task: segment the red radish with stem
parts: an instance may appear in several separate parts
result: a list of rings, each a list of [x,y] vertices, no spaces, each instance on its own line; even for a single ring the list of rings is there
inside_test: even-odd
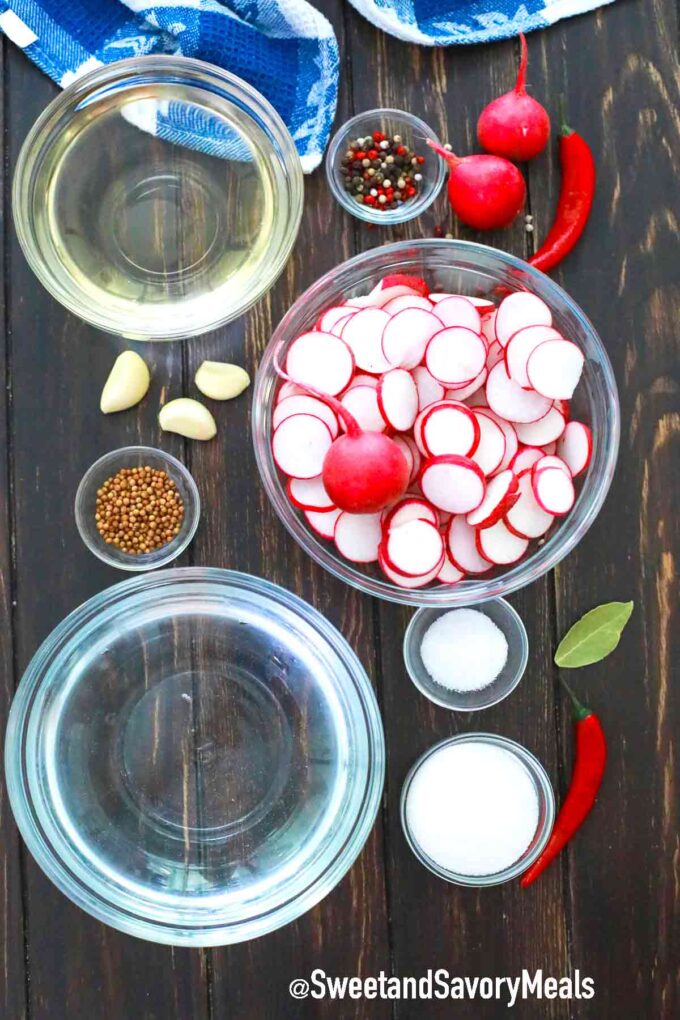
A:
[[[463,223],[480,230],[491,230],[508,226],[517,216],[524,204],[526,195],[525,181],[517,167],[506,159],[495,155],[480,154],[458,157],[438,144],[428,140],[428,144],[449,164],[448,198],[452,209]]]
[[[526,93],[527,44],[524,34],[520,33],[521,57],[515,88],[486,105],[479,118],[477,128],[478,142],[487,152],[521,162],[531,160],[545,149],[550,135],[550,121],[544,106]]]

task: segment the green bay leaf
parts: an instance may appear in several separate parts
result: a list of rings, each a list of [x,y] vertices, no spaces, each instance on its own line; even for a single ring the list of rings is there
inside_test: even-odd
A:
[[[558,646],[554,660],[560,668],[576,668],[592,664],[601,660],[611,653],[618,645],[622,632],[633,611],[634,603],[630,602],[611,602],[596,607],[588,612],[571,627]]]

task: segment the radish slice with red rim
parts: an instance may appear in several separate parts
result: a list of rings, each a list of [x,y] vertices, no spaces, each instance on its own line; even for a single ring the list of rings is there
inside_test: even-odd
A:
[[[422,462],[422,455],[414,439],[410,435],[406,435],[401,438],[407,443],[411,450],[413,457],[413,466],[409,480],[409,486],[413,485],[413,484],[419,475]]]
[[[478,334],[481,330],[481,320],[480,311],[466,298],[455,294],[435,304],[434,313],[445,327],[462,327],[467,328]]]
[[[300,509],[321,512],[327,512],[336,509],[325,488],[321,475],[308,479],[290,478],[287,484],[287,492],[292,503]]]
[[[504,457],[496,471],[491,473],[497,473],[508,468],[519,446],[519,442],[515,426],[510,422],[499,416],[490,408],[480,408],[477,410],[482,411],[496,423],[502,429],[506,443]]]
[[[381,547],[378,560],[380,566],[387,579],[398,586],[407,589],[415,589],[423,587],[435,580],[441,568],[439,565],[437,569],[418,577],[408,577],[395,571],[389,564],[385,557],[383,548]]]
[[[509,295],[501,301],[496,314],[495,330],[497,338],[504,348],[513,335],[523,328],[534,325],[552,326],[552,314],[549,308],[541,298],[527,291],[519,291]]]
[[[484,498],[485,488],[485,481],[483,473],[474,461],[465,457],[454,455],[444,455],[428,459],[421,469],[420,484],[424,497],[437,508],[456,514],[467,513],[479,506]]]
[[[427,520],[415,519],[390,529],[384,543],[384,555],[389,566],[394,570],[409,577],[416,577],[440,569],[444,555],[444,542],[436,526]]]
[[[302,479],[309,479],[321,474],[325,457],[333,441],[329,428],[320,418],[307,414],[297,414],[283,420],[274,432],[272,440],[272,450],[274,459],[279,469],[289,476]]]
[[[275,408],[272,415],[272,426],[274,430],[287,418],[295,414],[310,414],[321,419],[329,428],[333,439],[339,434],[339,425],[337,417],[332,409],[322,401],[306,394],[289,396],[278,403]]]
[[[543,450],[537,447],[527,446],[521,446],[509,465],[509,466],[517,476],[522,472],[531,468],[539,460],[544,456]]]
[[[348,310],[346,305],[332,306],[323,313],[318,320],[316,327],[319,331],[328,333],[332,331],[334,326],[341,320],[354,313]]]
[[[504,350],[498,341],[494,341],[490,346],[487,353],[486,364],[487,370],[489,373],[494,366],[505,359]]]
[[[445,399],[450,399],[460,401],[464,400],[468,397],[473,395],[484,386],[488,377],[488,371],[485,365],[478,376],[470,383],[465,386],[447,390],[445,394]]]
[[[452,561],[449,556],[445,556],[444,562],[440,570],[437,575],[437,580],[444,584],[455,584],[464,579],[466,575],[463,571],[458,568]]]
[[[342,339],[348,346],[353,353],[356,365],[360,370],[374,374],[378,374],[387,370],[393,366],[385,360],[382,349],[382,336],[387,323],[391,321],[390,316],[383,310],[379,308],[366,308],[359,311],[351,317],[342,330]]]
[[[337,508],[333,508],[330,512],[308,511],[304,511],[304,517],[314,532],[324,539],[333,539],[336,524],[337,520],[343,511]]]
[[[471,456],[477,447],[480,437],[480,428],[476,417],[472,410],[462,403],[444,400],[425,409],[420,427],[420,433],[425,454],[430,457],[448,454],[456,454],[467,457]]]
[[[372,386],[362,385],[348,389],[341,399],[342,404],[356,420],[360,427],[365,431],[383,432],[388,425],[380,410],[377,388]]]
[[[536,392],[552,399],[570,399],[580,379],[585,359],[580,349],[571,341],[561,338],[548,340],[536,347],[528,358],[526,372],[530,384]]]
[[[337,549],[344,557],[352,562],[361,563],[371,563],[377,561],[379,547],[382,540],[381,514],[354,514],[342,512],[335,523],[334,538]]]
[[[419,308],[406,308],[391,317],[385,326],[382,335],[382,354],[389,367],[415,368],[422,361],[428,342],[442,327],[440,321],[432,312]]]
[[[349,383],[354,372],[354,358],[348,346],[342,339],[330,334],[316,331],[302,334],[291,343],[286,356],[286,372],[291,381],[308,386],[332,396],[339,394]]]
[[[438,525],[438,515],[434,508],[425,500],[413,497],[404,499],[389,511],[383,523],[384,530],[388,530],[393,527],[397,527],[412,520],[426,520],[436,526]]]
[[[408,308],[416,308],[428,311],[432,311],[432,302],[426,297],[415,294],[405,294],[391,299],[383,306],[384,310],[391,315],[395,315],[396,313]]]
[[[535,422],[525,423],[517,423],[515,427],[520,442],[530,446],[543,446],[558,439],[563,433],[566,423],[561,410],[554,404],[544,416]]]
[[[378,379],[376,376],[365,373],[356,373],[347,389],[349,390],[361,385],[367,385],[377,389]]]
[[[588,467],[592,454],[592,434],[590,428],[583,423],[575,420],[568,422],[562,435],[557,444],[557,454],[567,464],[574,478],[580,474]]]
[[[518,561],[525,553],[529,544],[528,539],[520,537],[509,530],[503,520],[499,521],[489,528],[478,529],[476,533],[477,547],[480,555],[496,565],[507,565]]]
[[[501,417],[511,422],[529,423],[537,420],[547,413],[552,405],[552,400],[541,394],[523,389],[509,377],[504,363],[500,362],[490,371],[486,386],[486,397],[492,410]]]
[[[542,537],[548,530],[554,519],[553,515],[543,510],[537,502],[533,490],[531,469],[527,469],[518,479],[519,498],[512,508],[510,508],[505,517],[505,523],[512,532],[520,537],[529,539]]]
[[[409,483],[415,475],[414,470],[414,454],[412,445],[407,440],[411,437],[405,436],[393,436],[392,438],[402,451],[409,467]]]
[[[452,516],[447,533],[447,546],[449,555],[455,566],[466,573],[475,575],[485,573],[493,567],[489,561],[480,555],[476,543],[476,530],[467,523],[465,516]]]
[[[518,481],[512,470],[506,469],[488,482],[484,499],[478,508],[467,515],[468,524],[474,527],[487,528],[492,526],[504,517],[507,512],[519,500],[519,492]]]
[[[484,475],[489,476],[499,469],[505,456],[506,446],[506,440],[504,431],[498,422],[480,409],[475,409],[474,413],[478,424],[479,432],[479,443],[471,456]]]
[[[564,469],[557,467],[548,467],[537,471],[535,466],[531,474],[531,480],[536,501],[545,512],[557,516],[561,516],[569,512],[575,503],[575,492],[572,480]]]
[[[495,326],[497,311],[496,309],[492,312],[482,316],[481,325],[481,332],[490,348],[496,343],[499,343],[496,335]]]
[[[464,327],[453,326],[444,329],[437,333],[430,339],[425,352],[425,365],[430,373],[447,387],[455,388],[464,386],[476,379],[486,362],[486,345],[478,333]]]
[[[276,405],[291,396],[309,396],[309,393],[301,387],[294,383],[289,381],[284,381],[277,392],[276,401]]]
[[[553,468],[557,468],[564,471],[571,480],[572,477],[571,472],[568,466],[559,456],[545,454],[533,465],[533,470],[537,472],[549,467]]]
[[[345,326],[355,313],[355,311],[353,311],[336,321],[334,325],[328,331],[337,337],[341,338]]]
[[[520,330],[512,336],[504,350],[505,363],[508,374],[516,383],[526,389],[532,389],[527,373],[527,365],[529,357],[540,344],[549,340],[562,339],[560,334],[552,327],[544,326],[529,326]]]
[[[419,400],[419,411],[440,400],[445,398],[445,388],[439,381],[434,378],[424,366],[417,366],[412,373],[417,388]]]
[[[418,393],[416,385],[410,373],[404,369],[396,368],[386,373],[380,378],[377,388],[377,396],[380,412],[389,426],[399,432],[405,432],[412,428],[418,413]]]

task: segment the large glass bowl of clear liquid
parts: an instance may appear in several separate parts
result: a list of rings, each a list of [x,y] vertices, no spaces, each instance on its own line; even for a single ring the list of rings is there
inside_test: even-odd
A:
[[[384,740],[377,703],[365,671],[343,637],[313,608],[281,588],[250,576],[218,569],[184,568],[132,579],[98,594],[67,617],[39,648],[20,684],[10,714],[4,755],[10,801],[24,840],[40,866],[65,895],[95,917],[130,934],[161,943],[194,946],[220,945],[256,937],[293,920],[324,897],[350,868],[368,836],[380,802],[384,769]]]
[[[288,130],[272,106],[252,87],[224,70],[193,59],[165,56],[128,59],[83,75],[52,102],[34,124],[21,150],[13,183],[13,211],[19,241],[31,267],[50,293],[76,315],[102,329],[136,339],[173,339],[207,332],[242,314],[270,288],[284,266],[296,238],[302,210],[303,188],[300,160]]]

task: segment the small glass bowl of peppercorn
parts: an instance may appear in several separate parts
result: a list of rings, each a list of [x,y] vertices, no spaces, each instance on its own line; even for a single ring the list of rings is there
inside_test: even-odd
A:
[[[179,460],[159,449],[141,446],[131,446],[112,451],[96,461],[83,476],[77,491],[75,502],[75,519],[81,538],[92,553],[111,566],[128,571],[146,571],[166,565],[182,553],[194,536],[200,518],[200,496],[191,474]]]
[[[330,189],[340,204],[353,215],[369,223],[387,226],[405,222],[418,216],[428,208],[440,192],[447,174],[446,166],[427,145],[427,139],[438,142],[438,137],[423,121],[408,112],[395,109],[374,109],[351,118],[333,136],[327,152],[325,166]]]

